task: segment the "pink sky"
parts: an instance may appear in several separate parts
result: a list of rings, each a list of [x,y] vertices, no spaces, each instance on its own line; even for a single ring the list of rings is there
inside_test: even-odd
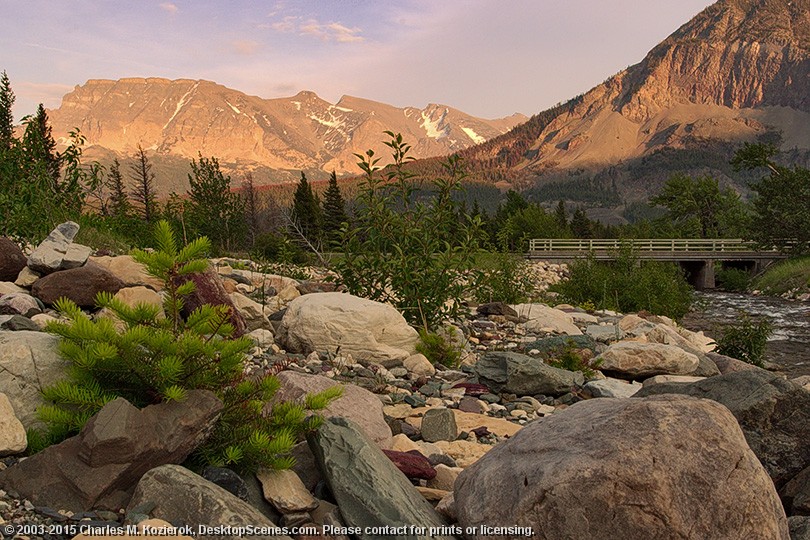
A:
[[[91,78],[154,77],[208,79],[250,94],[268,98],[288,96],[307,89],[334,103],[345,93],[401,106],[422,107],[428,103],[443,103],[481,117],[499,117],[519,112],[530,115],[587,90],[618,71],[641,60],[647,51],[712,2],[704,0],[611,0],[406,0],[398,2],[362,0],[293,0],[276,2],[192,0],[122,2],[117,0],[74,0],[69,2],[0,0],[0,70],[6,69],[17,97],[16,119],[32,112],[40,101],[50,108],[58,107],[62,95]]]

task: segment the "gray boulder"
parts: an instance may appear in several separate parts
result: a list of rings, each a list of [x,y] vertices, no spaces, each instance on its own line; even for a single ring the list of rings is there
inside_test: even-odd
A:
[[[642,388],[642,384],[635,382],[628,382],[621,380],[610,378],[600,379],[590,381],[585,384],[584,389],[588,391],[593,398],[627,398],[631,397]]]
[[[441,538],[451,540],[450,536],[422,534],[387,534],[381,530],[375,534],[363,531],[367,527],[406,527],[415,526],[427,528],[445,526],[444,520],[415,488],[407,478],[376,445],[367,439],[356,424],[341,418],[331,418],[307,439],[347,525],[362,528],[356,538],[369,540],[383,537],[395,540]]]
[[[28,258],[27,264],[30,269],[41,274],[48,274],[57,271],[62,267],[62,263],[75,237],[79,230],[79,225],[74,222],[67,222],[61,224],[54,229],[48,236],[31,254]]]
[[[537,538],[580,540],[618,540],[734,538],[788,539],[787,521],[772,482],[748,446],[732,414],[715,402],[679,396],[663,396],[645,399],[596,399],[583,401],[538,422],[531,423],[462,472],[456,481],[454,495],[459,525],[463,527],[530,527]],[[470,538],[504,538],[493,534],[477,533]]]
[[[59,337],[36,331],[0,331],[0,392],[7,395],[17,416],[26,428],[42,426],[37,418],[36,409],[45,402],[41,393],[43,387],[52,385],[65,377],[68,364],[58,353]]]
[[[40,331],[40,327],[34,322],[32,320],[20,315],[0,315],[0,330],[17,331]]]
[[[178,465],[163,465],[146,472],[138,483],[128,508],[130,510],[145,505],[155,507],[150,511],[151,516],[173,523],[181,523],[191,527],[196,534],[200,527],[252,527],[256,529],[267,529],[264,534],[244,534],[229,533],[225,530],[202,533],[194,537],[212,540],[231,540],[238,537],[247,536],[261,540],[271,539],[290,540],[272,521],[250,505],[219,486]],[[278,529],[278,533],[272,535],[273,529]]]
[[[680,394],[714,400],[726,406],[738,421],[750,446],[779,488],[810,464],[810,393],[795,384],[765,370],[733,372],[692,383],[663,383],[645,387],[637,393],[635,397],[665,394]]]
[[[792,516],[788,518],[790,537],[791,540],[810,540],[810,516]]]
[[[5,470],[0,472],[0,488],[13,490],[38,505],[78,512],[97,508],[116,511],[125,506],[136,484],[143,474],[153,467],[169,463],[182,463],[198,445],[207,438],[222,408],[222,404],[212,392],[203,390],[191,390],[184,401],[155,404],[139,410],[121,397],[106,404],[101,411],[87,422],[79,435],[52,446]]]
[[[497,392],[506,392],[515,394],[519,396],[541,394],[558,396],[567,393],[574,387],[581,386],[584,382],[584,377],[582,373],[569,371],[552,367],[547,364],[540,359],[517,353],[505,352],[488,352],[475,364],[475,370],[480,382]]]

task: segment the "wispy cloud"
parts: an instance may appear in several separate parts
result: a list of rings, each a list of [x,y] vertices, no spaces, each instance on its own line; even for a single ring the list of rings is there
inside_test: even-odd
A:
[[[249,40],[236,40],[231,43],[232,50],[238,54],[247,56],[252,55],[256,53],[259,47],[259,43],[257,41]]]
[[[282,33],[297,33],[304,36],[312,36],[324,41],[332,41],[340,43],[353,43],[366,41],[361,34],[362,30],[357,27],[349,27],[339,22],[333,22],[323,23],[313,18],[304,19],[299,16],[285,16],[282,20],[267,24],[260,25],[260,27],[269,28]]]
[[[178,12],[178,7],[173,3],[169,2],[166,2],[159,4],[159,7],[165,11],[171,14],[174,14]]]

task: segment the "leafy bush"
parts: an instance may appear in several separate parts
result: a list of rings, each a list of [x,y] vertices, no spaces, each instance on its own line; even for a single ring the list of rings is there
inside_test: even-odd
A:
[[[689,309],[693,298],[692,290],[680,269],[675,264],[652,261],[639,261],[629,249],[622,249],[614,262],[598,262],[592,257],[577,261],[569,265],[570,278],[549,288],[561,294],[564,300],[575,305],[580,305],[589,302],[602,309],[608,309],[624,312],[632,312],[644,310],[674,318],[681,318]]]
[[[473,284],[475,301],[481,303],[500,301],[512,304],[517,304],[526,300],[533,288],[533,282],[529,271],[529,263],[517,255],[505,253],[495,253],[492,260],[491,267],[483,269],[477,273]]]
[[[441,335],[436,333],[430,332],[424,329],[419,329],[420,342],[416,346],[416,351],[424,355],[433,365],[437,363],[451,368],[459,366],[461,355],[460,350],[454,346],[448,339]]]
[[[293,241],[287,236],[271,232],[267,232],[257,236],[254,247],[251,251],[251,255],[257,259],[281,263],[287,263],[302,264],[307,262],[307,254],[297,243]]]
[[[253,346],[248,338],[232,338],[233,328],[228,322],[228,310],[222,306],[203,305],[184,319],[181,314],[185,297],[194,291],[194,281],[183,281],[183,276],[204,271],[209,262],[201,257],[211,248],[207,238],[198,238],[179,250],[169,223],[162,221],[155,226],[157,248],[154,252],[134,251],[133,257],[143,264],[149,273],[163,281],[165,297],[162,306],[143,304],[129,307],[108,293],[100,293],[95,302],[113,316],[91,319],[69,300],[61,299],[56,306],[68,322],[50,322],[46,330],[61,337],[60,352],[73,365],[68,378],[42,390],[52,404],[39,408],[39,416],[49,426],[44,442],[56,442],[78,432],[88,419],[110,401],[121,395],[136,406],[183,399],[190,389],[206,389],[215,392],[225,406],[211,436],[191,457],[200,464],[229,465],[248,470],[259,467],[288,468],[293,462],[289,452],[302,432],[316,428],[321,418],[307,415],[307,410],[322,409],[341,392],[339,387],[306,397],[303,404],[284,402],[274,404],[270,412],[265,412],[265,406],[279,387],[278,380],[271,375],[251,379],[244,374],[244,353]]]
[[[371,149],[364,155],[357,154],[364,176],[357,199],[359,208],[356,225],[343,231],[343,257],[335,260],[335,268],[347,288],[352,294],[391,304],[398,308],[409,322],[415,325],[425,323],[430,326],[458,313],[464,289],[463,274],[472,268],[480,236],[480,221],[461,212],[451,195],[460,188],[461,177],[460,160],[453,155],[443,164],[446,177],[433,179],[431,196],[419,198],[415,197],[419,183],[414,174],[404,168],[410,148],[400,135],[386,132],[392,139],[384,144],[391,148],[394,162],[380,178],[377,174],[379,160]]]
[[[717,341],[717,352],[721,354],[735,358],[760,367],[764,364],[766,344],[774,329],[767,319],[751,317],[748,313],[742,312],[737,322],[724,328],[721,336]]]
[[[719,285],[724,291],[742,292],[747,290],[749,285],[750,279],[748,272],[744,270],[736,268],[724,268],[718,271],[716,277]]]

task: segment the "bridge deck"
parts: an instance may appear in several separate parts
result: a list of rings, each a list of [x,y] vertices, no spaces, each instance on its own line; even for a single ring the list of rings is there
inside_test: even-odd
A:
[[[786,258],[785,255],[775,250],[763,250],[754,243],[740,239],[645,239],[623,240],[541,239],[532,239],[529,243],[528,258],[550,260],[572,260],[592,254],[596,260],[615,260],[621,249],[632,248],[633,254],[642,259],[670,261],[711,260],[734,261],[770,260]]]

